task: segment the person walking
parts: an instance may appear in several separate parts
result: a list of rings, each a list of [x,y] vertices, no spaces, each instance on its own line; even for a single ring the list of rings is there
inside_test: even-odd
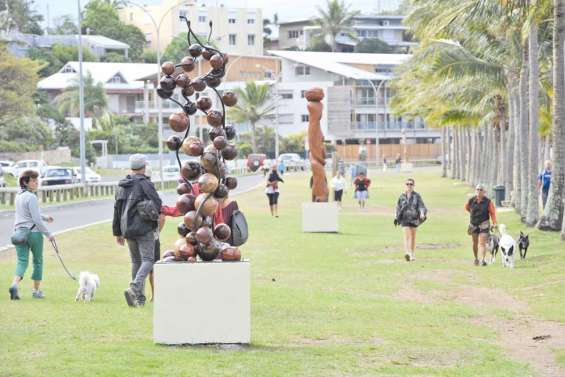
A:
[[[476,193],[465,205],[465,210],[470,213],[470,224],[468,228],[468,234],[472,236],[474,260],[474,264],[478,266],[480,264],[485,267],[487,264],[485,260],[486,246],[491,227],[490,220],[492,220],[492,225],[496,227],[496,212],[494,204],[486,195],[484,186],[480,184],[475,189]]]
[[[277,171],[277,165],[273,164],[270,172],[267,179],[265,192],[268,198],[270,207],[271,215],[278,218],[278,202],[279,194],[278,183],[280,182],[284,183],[283,179],[280,176]]]
[[[342,205],[342,199],[346,186],[346,181],[341,171],[338,170],[337,174],[332,178],[331,185],[334,192],[334,200],[338,205],[340,208]]]
[[[145,280],[153,267],[155,255],[155,232],[158,228],[162,202],[154,186],[145,174],[147,159],[145,155],[135,154],[129,158],[131,173],[119,182],[114,208],[113,225],[113,234],[116,238],[118,244],[122,246],[127,242],[132,263],[132,280],[129,287],[123,292],[127,303],[130,307],[143,306],[146,300],[144,293]]]
[[[414,179],[410,178],[405,181],[405,191],[399,197],[396,208],[396,216],[394,222],[394,226],[401,225],[404,231],[404,241],[405,257],[406,261],[415,261],[415,255],[416,233],[417,227],[425,221],[427,217],[427,210],[420,194],[414,191],[415,183]]]
[[[546,160],[544,165],[544,169],[538,177],[537,183],[537,187],[538,191],[541,189],[542,200],[543,208],[545,208],[548,196],[551,183],[552,171],[552,164],[550,160]]]
[[[15,301],[20,299],[18,288],[19,283],[23,280],[24,275],[29,263],[29,253],[31,250],[33,270],[31,277],[33,282],[32,297],[38,299],[44,299],[44,293],[39,289],[43,278],[43,234],[51,241],[55,240],[54,236],[48,230],[44,222],[52,223],[54,218],[42,215],[39,208],[39,203],[36,193],[39,185],[37,172],[32,170],[26,170],[20,175],[19,180],[20,190],[16,197],[15,204],[15,220],[14,227],[16,232],[21,231],[25,232],[29,230],[26,243],[20,244],[15,244],[17,256],[17,261],[15,274],[11,285],[9,289],[10,299]]]
[[[355,179],[353,183],[355,187],[355,197],[359,204],[360,208],[364,208],[368,197],[368,190],[371,183],[370,179],[368,179],[362,170]]]

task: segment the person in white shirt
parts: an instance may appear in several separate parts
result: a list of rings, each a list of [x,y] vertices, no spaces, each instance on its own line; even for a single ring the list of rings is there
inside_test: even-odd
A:
[[[334,201],[337,202],[340,207],[341,207],[343,192],[345,191],[346,185],[346,181],[342,173],[338,171],[336,175],[332,178],[331,183],[332,188],[334,192]]]

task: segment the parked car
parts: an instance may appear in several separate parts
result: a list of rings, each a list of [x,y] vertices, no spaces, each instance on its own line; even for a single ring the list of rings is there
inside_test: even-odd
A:
[[[6,185],[4,175],[4,171],[2,167],[0,167],[0,187],[6,187]]]
[[[247,160],[247,166],[250,171],[255,172],[263,166],[266,158],[266,154],[249,154]]]
[[[76,175],[74,175],[73,169],[69,167],[62,167],[50,166],[45,168],[43,172],[39,178],[39,182],[40,186],[60,185],[76,183]]]
[[[89,167],[85,167],[85,179],[87,183],[100,182],[101,180],[101,175],[97,173],[90,168]],[[77,182],[81,182],[82,177],[81,175],[81,171],[80,167],[73,167],[72,169],[75,176]]]
[[[180,175],[180,170],[178,164],[174,164],[170,165],[167,165],[163,167],[163,178],[164,180],[168,180],[177,179]],[[155,178],[159,178],[159,174],[158,169],[157,169],[153,171],[153,174]]]
[[[36,171],[40,175],[42,175],[44,170],[47,166],[46,161],[38,160],[21,160],[16,163],[14,173],[14,177],[19,177],[20,174],[26,170],[32,170]]]
[[[6,160],[2,160],[4,161],[0,161],[0,168],[3,170],[4,174],[9,174],[13,176],[16,176],[15,171],[15,163],[12,161]]]
[[[299,154],[295,153],[284,153],[279,155],[278,162],[284,161],[285,171],[296,171],[300,170],[304,171],[306,169],[306,165],[305,160],[301,158]]]

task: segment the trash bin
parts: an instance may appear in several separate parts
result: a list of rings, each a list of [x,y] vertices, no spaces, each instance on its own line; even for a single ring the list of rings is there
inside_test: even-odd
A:
[[[499,185],[494,188],[495,196],[495,203],[496,207],[502,207],[502,203],[505,199],[505,188],[503,185]]]

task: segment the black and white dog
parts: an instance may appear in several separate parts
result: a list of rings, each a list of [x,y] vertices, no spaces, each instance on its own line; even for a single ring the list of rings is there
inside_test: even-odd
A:
[[[529,247],[530,244],[529,239],[529,235],[522,232],[520,232],[520,236],[518,240],[518,245],[521,259],[524,260],[526,257],[527,251]]]
[[[490,264],[496,263],[495,262],[497,253],[498,253],[500,245],[499,246],[500,239],[498,235],[494,233],[489,233],[488,244],[488,250],[490,251],[491,255]]]
[[[504,267],[514,268],[514,258],[516,246],[516,242],[513,237],[510,236],[506,231],[506,226],[503,224],[499,224],[498,229],[500,233],[500,249],[502,253],[502,263]]]

